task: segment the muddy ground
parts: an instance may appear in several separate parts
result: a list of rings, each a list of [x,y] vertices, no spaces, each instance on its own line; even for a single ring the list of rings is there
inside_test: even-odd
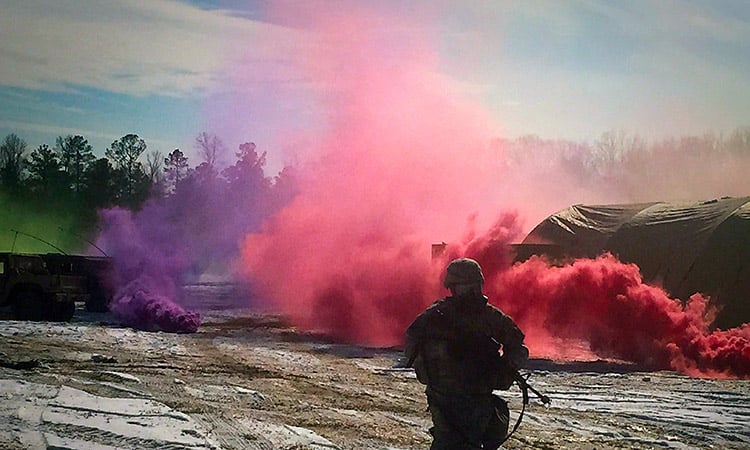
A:
[[[428,449],[430,421],[422,388],[410,370],[395,368],[401,355],[398,349],[372,349],[331,343],[322,336],[297,331],[280,316],[245,310],[204,313],[204,323],[196,334],[145,332],[119,326],[111,315],[78,311],[71,324],[17,322],[0,316],[0,448],[147,449]],[[535,359],[528,370],[533,385],[553,398],[551,408],[533,400],[518,431],[504,446],[508,449],[555,449],[750,448],[750,381],[694,379],[667,372],[642,373],[630,366],[601,363],[556,363]],[[505,393],[515,413],[520,406],[520,392],[515,389]]]

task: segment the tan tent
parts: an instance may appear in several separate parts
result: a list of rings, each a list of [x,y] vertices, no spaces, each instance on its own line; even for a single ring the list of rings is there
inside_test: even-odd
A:
[[[697,203],[648,203],[625,205],[575,205],[554,214],[543,221],[531,232],[517,249],[520,260],[532,253],[544,253],[556,258],[573,257],[595,257],[605,252],[611,252],[623,262],[632,262],[638,265],[645,280],[662,286],[672,295],[684,300],[696,292],[707,294],[722,308],[715,324],[722,328],[736,326],[750,321],[750,197],[726,198]]]

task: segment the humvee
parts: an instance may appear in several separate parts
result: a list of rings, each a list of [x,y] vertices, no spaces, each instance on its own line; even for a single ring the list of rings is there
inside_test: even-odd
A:
[[[41,255],[17,253],[0,253],[0,306],[10,306],[16,319],[38,321],[46,320],[53,321],[69,321],[74,314],[77,302],[86,302],[89,296],[86,284],[88,279],[82,275],[52,273]]]
[[[111,277],[112,265],[112,258],[104,257],[49,253],[40,255],[52,274],[86,276],[85,286],[88,296],[85,305],[86,310],[92,312],[107,312],[112,295],[108,281]]]

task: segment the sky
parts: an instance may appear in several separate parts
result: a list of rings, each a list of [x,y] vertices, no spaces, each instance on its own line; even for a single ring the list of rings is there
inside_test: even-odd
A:
[[[322,45],[315,31],[279,12],[283,9],[328,8],[331,15],[347,8],[367,6],[394,20],[383,20],[378,27],[393,27],[393,42],[384,43],[398,56],[399,39],[419,34],[433,50],[435,79],[448,79],[452,88],[480,103],[495,120],[505,139],[531,134],[549,139],[594,140],[607,130],[624,130],[654,139],[727,132],[750,123],[750,7],[745,0],[709,1],[668,0],[616,2],[587,0],[565,1],[508,1],[452,0],[400,2],[393,0],[328,1],[152,0],[85,1],[77,0],[0,0],[0,137],[15,132],[33,148],[69,134],[84,134],[99,156],[116,139],[133,132],[145,139],[149,150],[167,153],[177,147],[194,156],[194,138],[203,131],[218,135],[232,154],[242,142],[252,141],[269,154],[269,164],[280,167],[297,159],[312,131],[326,124],[323,93],[332,88],[301,74],[299,50]]]

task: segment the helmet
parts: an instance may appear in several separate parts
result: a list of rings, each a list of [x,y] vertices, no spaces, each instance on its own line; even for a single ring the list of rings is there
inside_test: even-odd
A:
[[[446,288],[448,288],[453,285],[462,284],[475,284],[473,283],[483,284],[485,280],[480,266],[475,260],[468,258],[458,258],[450,262],[446,269],[446,275],[443,283]]]

